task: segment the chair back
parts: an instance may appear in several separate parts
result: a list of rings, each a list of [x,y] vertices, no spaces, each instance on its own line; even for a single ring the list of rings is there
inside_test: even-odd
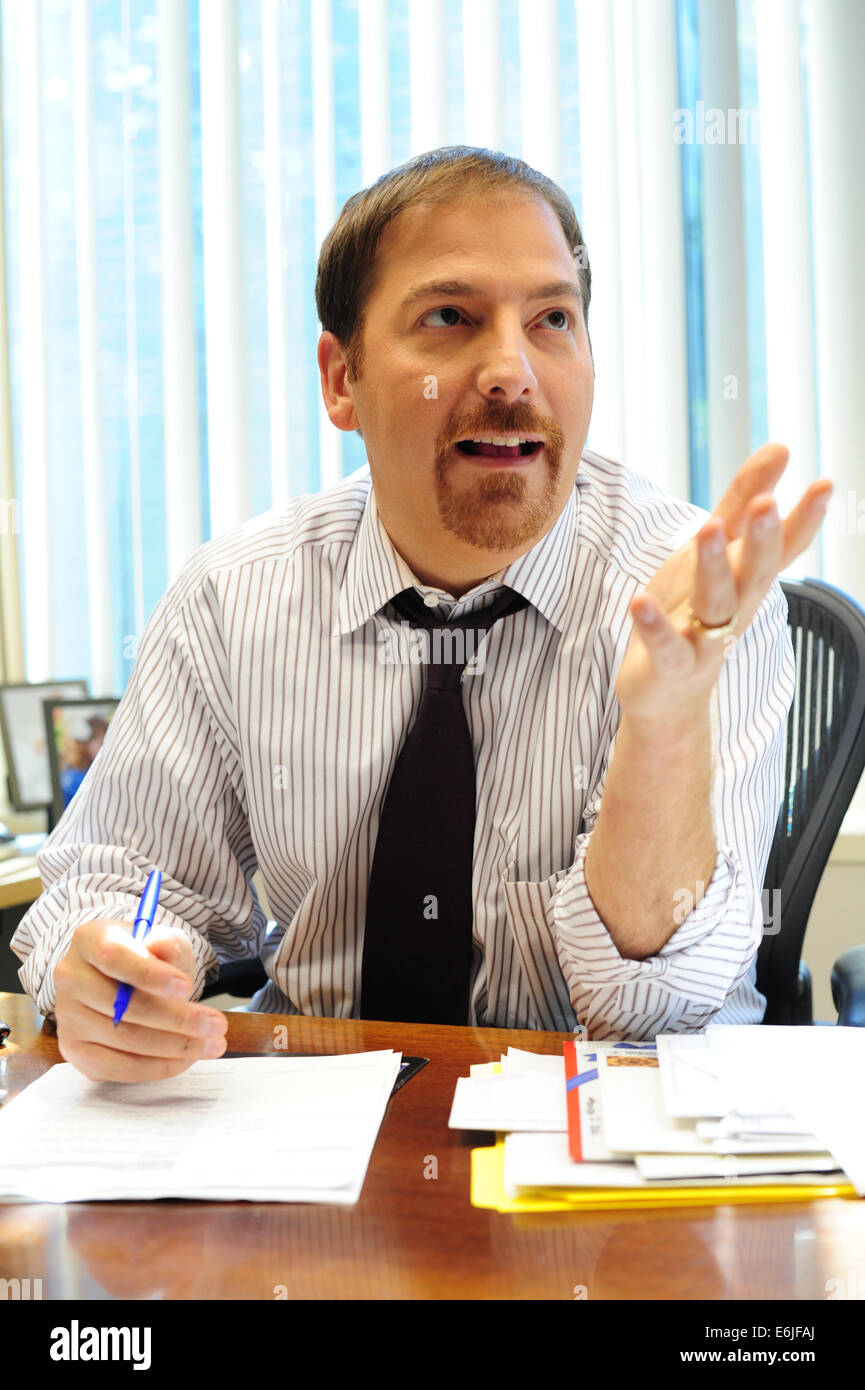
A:
[[[780,912],[763,915],[781,930],[764,936],[758,952],[757,987],[767,998],[765,1024],[812,1023],[809,989],[800,982],[800,962],[805,931],[814,897],[830,853],[865,766],[865,610],[847,594],[817,579],[780,581],[788,603],[788,624],[796,661],[796,690],[787,719],[784,792],[764,881],[764,902],[778,902]]]

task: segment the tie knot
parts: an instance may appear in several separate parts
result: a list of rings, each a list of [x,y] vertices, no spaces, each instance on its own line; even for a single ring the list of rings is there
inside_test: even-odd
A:
[[[429,666],[429,687],[444,690],[458,690],[464,667],[476,657],[488,631],[498,619],[514,613],[527,606],[528,600],[504,585],[491,604],[445,624],[428,608],[414,588],[404,590],[390,601],[391,607],[414,627],[427,632],[427,644],[422,663]]]

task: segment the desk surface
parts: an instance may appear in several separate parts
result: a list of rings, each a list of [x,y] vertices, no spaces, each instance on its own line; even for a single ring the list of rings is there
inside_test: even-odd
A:
[[[45,1299],[157,1298],[176,1299],[300,1299],[573,1299],[575,1286],[585,1286],[588,1299],[826,1300],[828,1279],[865,1288],[865,1203],[831,1198],[809,1203],[664,1211],[506,1215],[473,1208],[469,1201],[469,1149],[488,1138],[446,1128],[456,1079],[476,1061],[495,1060],[509,1044],[557,1054],[565,1034],[406,1025],[229,1013],[229,1049],[262,1052],[273,1051],[274,1027],[285,1025],[291,1051],[318,1053],[371,1050],[391,1046],[431,1062],[391,1099],[356,1207],[250,1203],[122,1202],[62,1205],[0,1204],[0,1277],[42,1278]],[[26,995],[0,995],[0,1017],[12,1026],[1,1084],[13,1095],[60,1059],[56,1040]]]
[[[42,891],[41,880],[34,856],[15,856],[0,861],[0,910],[33,902],[39,897]]]

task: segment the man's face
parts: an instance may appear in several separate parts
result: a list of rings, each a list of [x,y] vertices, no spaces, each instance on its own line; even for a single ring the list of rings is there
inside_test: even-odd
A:
[[[424,582],[466,587],[525,553],[553,526],[573,486],[592,413],[594,371],[578,288],[577,269],[553,209],[544,201],[511,191],[481,200],[476,194],[444,206],[406,209],[388,226],[377,250],[381,277],[367,304],[361,377],[350,383],[336,366],[330,382],[343,396],[335,408],[326,394],[330,417],[343,429],[362,428],[380,514],[393,543]],[[542,441],[503,449],[460,443],[486,437]],[[332,343],[318,353],[321,365],[343,360],[332,334],[321,335]]]

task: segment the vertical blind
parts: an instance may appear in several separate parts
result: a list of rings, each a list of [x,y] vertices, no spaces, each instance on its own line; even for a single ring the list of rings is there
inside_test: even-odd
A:
[[[409,0],[0,0],[2,120],[0,457],[5,519],[20,502],[21,527],[0,536],[3,675],[34,680],[86,675],[95,694],[122,692],[152,606],[198,544],[299,493],[331,485],[366,460],[361,439],[330,426],[320,394],[313,287],[318,250],[346,198],[410,155],[444,144],[488,145],[520,156],[560,183],[576,205],[594,275],[590,325],[598,377],[588,445],[711,508],[744,458],[768,437],[783,440],[793,455],[778,498],[785,511],[813,477],[828,473],[837,489],[823,537],[789,572],[820,574],[865,602],[865,504],[859,451],[865,410],[860,382],[865,275],[858,243],[865,183],[855,127],[865,8],[856,0]]]

